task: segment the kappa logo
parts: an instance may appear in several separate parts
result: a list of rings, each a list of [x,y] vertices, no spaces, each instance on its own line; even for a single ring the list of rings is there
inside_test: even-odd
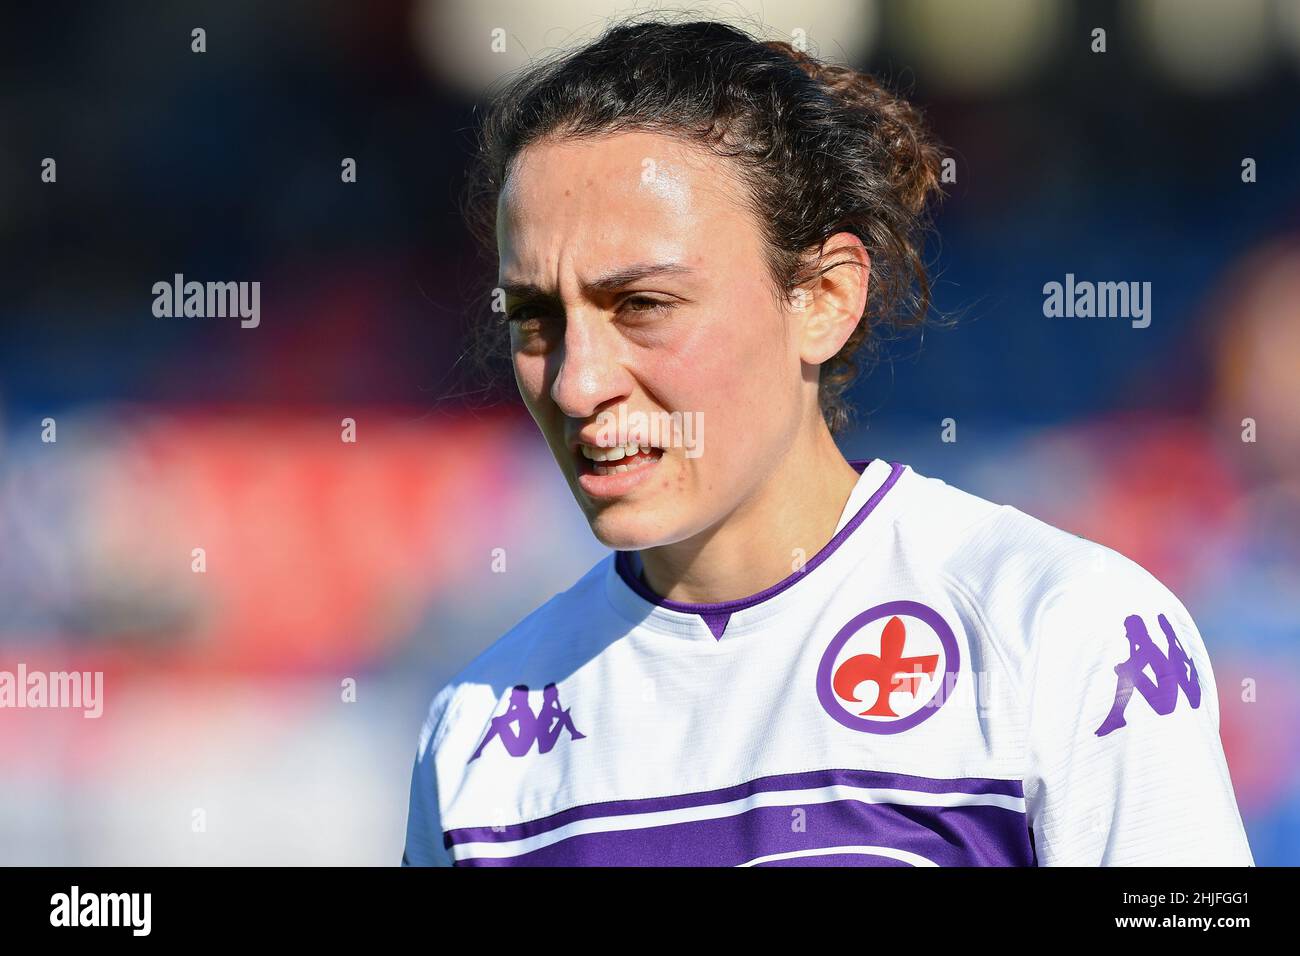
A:
[[[876,606],[852,618],[834,637],[823,654],[817,674],[817,693],[823,708],[837,721],[850,729],[887,735],[906,731],[932,716],[952,692],[960,669],[960,653],[953,630],[934,609],[914,601],[895,601]]]
[[[486,735],[468,762],[477,759],[489,742],[498,737],[511,757],[525,756],[536,741],[539,753],[549,753],[558,741],[562,730],[567,730],[572,740],[582,739],[586,736],[576,729],[569,709],[560,707],[557,684],[551,683],[544,686],[541,708],[535,715],[529,702],[529,689],[525,684],[513,687],[506,711],[492,719]]]
[[[1115,666],[1114,670],[1118,678],[1116,693],[1111,709],[1102,724],[1094,733],[1098,736],[1104,736],[1126,725],[1124,714],[1135,689],[1143,695],[1157,715],[1167,715],[1175,709],[1180,689],[1185,693],[1192,709],[1199,708],[1201,690],[1196,668],[1177,638],[1165,615],[1159,614],[1157,620],[1167,639],[1168,653],[1164,655],[1152,640],[1141,615],[1131,615],[1124,621],[1130,652],[1128,659]],[[1155,680],[1145,672],[1148,667]]]

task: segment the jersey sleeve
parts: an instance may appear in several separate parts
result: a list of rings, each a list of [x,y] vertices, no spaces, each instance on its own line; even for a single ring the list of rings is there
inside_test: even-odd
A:
[[[435,755],[454,690],[453,685],[448,685],[434,697],[419,737],[411,779],[406,839],[401,866],[452,866],[452,861],[444,846],[442,830]]]
[[[1179,600],[1147,571],[1117,553],[1098,546],[1090,565],[1052,588],[1035,617],[1027,705],[1029,770],[1024,791],[1039,865],[1124,866],[1253,865],[1220,739],[1218,696],[1210,663],[1200,632]]]

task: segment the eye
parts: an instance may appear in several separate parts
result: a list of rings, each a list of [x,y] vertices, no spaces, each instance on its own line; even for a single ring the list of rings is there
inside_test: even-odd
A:
[[[521,305],[505,314],[505,323],[515,349],[525,354],[541,354],[551,349],[563,331],[564,319],[544,303]]]
[[[621,310],[634,313],[647,314],[662,311],[666,311],[672,307],[673,303],[665,300],[654,299],[641,295],[629,297],[622,302]]]
[[[535,303],[531,305],[522,305],[506,313],[506,322],[511,325],[519,326],[522,330],[539,329],[550,320],[551,314],[545,306]]]

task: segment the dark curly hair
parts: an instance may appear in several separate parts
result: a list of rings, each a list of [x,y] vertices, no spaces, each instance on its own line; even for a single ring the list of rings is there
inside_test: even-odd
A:
[[[678,22],[650,20],[623,21],[583,48],[527,69],[491,100],[481,125],[463,208],[470,228],[485,250],[495,257],[497,200],[514,160],[526,146],[543,138],[596,137],[629,130],[664,133],[688,139],[731,161],[745,183],[752,212],[765,231],[767,264],[775,289],[788,300],[797,288],[849,260],[828,261],[820,252],[826,239],[843,230],[859,236],[872,259],[868,300],[863,319],[838,353],[821,367],[819,398],[830,431],[839,432],[851,418],[843,393],[857,376],[859,356],[876,357],[879,343],[923,325],[930,306],[930,283],[923,255],[932,199],[938,198],[941,152],[917,109],[866,73],[822,63],[785,42],[763,42],[732,26],[710,21]],[[477,351],[501,354],[502,322],[478,323]]]

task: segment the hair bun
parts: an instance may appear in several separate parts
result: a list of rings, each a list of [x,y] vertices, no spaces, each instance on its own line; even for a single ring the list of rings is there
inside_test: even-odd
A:
[[[857,113],[873,127],[873,135],[879,142],[885,162],[883,172],[909,210],[915,214],[921,214],[930,200],[940,194],[940,171],[943,157],[925,122],[921,111],[905,99],[893,93],[870,74],[847,67],[824,63],[784,41],[771,41],[764,44],[767,48],[783,53],[795,62],[805,74],[819,83],[846,109]]]

